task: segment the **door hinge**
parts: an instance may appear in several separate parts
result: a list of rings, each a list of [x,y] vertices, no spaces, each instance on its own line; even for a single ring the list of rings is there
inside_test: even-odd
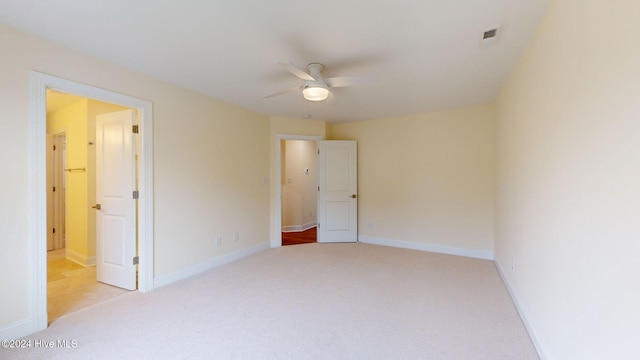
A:
[[[56,187],[54,186],[53,185],[53,190],[51,191],[55,192],[56,191]]]
[[[320,154],[320,150],[318,148],[317,152],[318,156]]]
[[[52,230],[53,235],[54,233],[55,235],[56,230],[54,227]]]
[[[318,229],[320,229],[320,223],[318,223],[317,226]]]
[[[134,134],[138,134],[139,133],[139,129],[138,125],[133,125],[132,127],[132,131]]]
[[[135,190],[135,192],[134,190],[132,194],[133,198],[134,199],[139,199],[139,191]]]
[[[139,263],[139,258],[140,257],[136,256],[134,257],[133,258],[133,265],[138,265]]]
[[[320,187],[318,185],[318,191],[320,191]]]
[[[57,150],[56,149],[56,145],[53,145],[53,151]]]

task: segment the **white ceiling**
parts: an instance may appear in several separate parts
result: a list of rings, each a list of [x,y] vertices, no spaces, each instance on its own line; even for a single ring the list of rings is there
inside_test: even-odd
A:
[[[333,0],[187,0],[183,1],[151,0],[0,0],[0,22],[21,29],[230,103],[268,115],[298,118],[309,115],[314,119],[338,122],[397,116],[471,105],[492,101],[513,68],[541,15],[548,0],[403,0],[399,1]],[[280,66],[278,62],[290,62],[301,68],[312,62],[325,64],[324,76],[376,76],[380,79],[375,85],[334,89],[335,98],[325,102],[315,103],[304,100],[298,92],[267,99],[262,97],[303,83]],[[479,47],[483,31],[503,25],[503,31],[497,46]]]

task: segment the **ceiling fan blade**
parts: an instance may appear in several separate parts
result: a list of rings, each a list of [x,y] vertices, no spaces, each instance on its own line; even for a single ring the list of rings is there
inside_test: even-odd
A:
[[[268,95],[263,97],[264,98],[270,98],[292,92],[300,91],[300,87],[298,86],[296,87],[290,88],[285,90]]]
[[[353,86],[370,85],[378,82],[379,80],[377,76],[358,77],[344,76],[342,77],[338,77],[328,78],[324,79],[326,83],[330,87],[342,87]]]
[[[297,77],[304,80],[312,81],[316,81],[316,79],[314,78],[306,72],[290,63],[287,63],[281,62],[280,65],[284,67],[291,73]]]

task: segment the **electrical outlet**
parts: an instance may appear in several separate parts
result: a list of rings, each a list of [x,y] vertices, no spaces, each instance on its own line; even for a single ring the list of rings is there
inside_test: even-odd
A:
[[[222,238],[222,236],[217,236],[215,243],[215,244],[217,247],[221,246]]]
[[[233,233],[233,241],[238,241],[239,239],[239,233],[240,232],[236,231],[234,232]]]

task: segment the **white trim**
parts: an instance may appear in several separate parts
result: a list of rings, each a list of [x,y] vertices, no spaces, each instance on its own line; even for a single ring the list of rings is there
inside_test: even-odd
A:
[[[154,281],[154,287],[158,288],[190,277],[214,268],[255,254],[270,249],[270,243],[263,243],[249,248],[236,251],[213,258],[205,262],[193,265],[168,274],[156,277]]]
[[[30,317],[26,319],[0,328],[0,339],[4,340],[13,339],[17,339],[21,337],[25,336],[25,334],[30,334],[38,331],[33,328],[35,323],[34,319]]]
[[[44,79],[32,72],[30,76],[30,143],[29,147],[30,165],[30,175],[28,179],[31,190],[29,194],[29,241],[31,254],[28,259],[32,270],[29,279],[30,286],[29,301],[29,318],[33,320],[33,324],[28,327],[21,327],[13,329],[29,329],[30,332],[18,335],[24,336],[36,331],[46,329],[48,320],[47,313],[46,289],[47,285],[46,230],[47,217],[46,200],[46,83]]]
[[[283,226],[282,228],[282,232],[300,232],[308,230],[317,226],[317,221],[313,221],[308,223],[300,225],[293,225]]]
[[[528,319],[527,313],[522,306],[520,301],[518,297],[513,290],[511,285],[498,260],[494,260],[494,263],[499,274],[508,291],[517,310],[521,319],[523,322],[528,333],[528,334],[532,341],[540,359],[543,360],[547,359],[543,350],[543,348],[539,340],[535,335],[536,333],[532,325]]]
[[[41,73],[34,71],[30,71],[30,113],[29,117],[30,129],[29,149],[30,165],[29,188],[29,233],[30,255],[28,260],[31,271],[29,279],[30,288],[29,305],[29,318],[32,324],[27,332],[14,334],[20,337],[47,328],[47,301],[46,288],[47,284],[46,249],[46,156],[45,150],[46,134],[46,88],[136,109],[138,113],[140,133],[138,137],[139,145],[139,176],[138,189],[140,193],[138,212],[138,252],[140,260],[138,271],[138,289],[142,292],[153,290],[153,133],[152,102]]]
[[[67,259],[84,267],[87,267],[96,265],[96,257],[94,256],[89,257],[72,250],[65,248],[65,256]]]
[[[418,243],[406,241],[373,237],[358,235],[358,241],[365,243],[379,245],[423,251],[446,254],[480,259],[489,260],[493,260],[494,256],[493,252],[489,251],[455,247],[434,244],[422,243]]]
[[[275,165],[276,169],[275,174],[275,179],[272,186],[275,186],[276,198],[276,202],[274,218],[272,226],[275,229],[274,234],[277,238],[272,238],[269,245],[273,248],[282,246],[282,183],[281,144],[281,140],[294,140],[319,141],[325,138],[322,136],[315,136],[286,134],[276,134],[275,149],[276,153],[275,160]]]

